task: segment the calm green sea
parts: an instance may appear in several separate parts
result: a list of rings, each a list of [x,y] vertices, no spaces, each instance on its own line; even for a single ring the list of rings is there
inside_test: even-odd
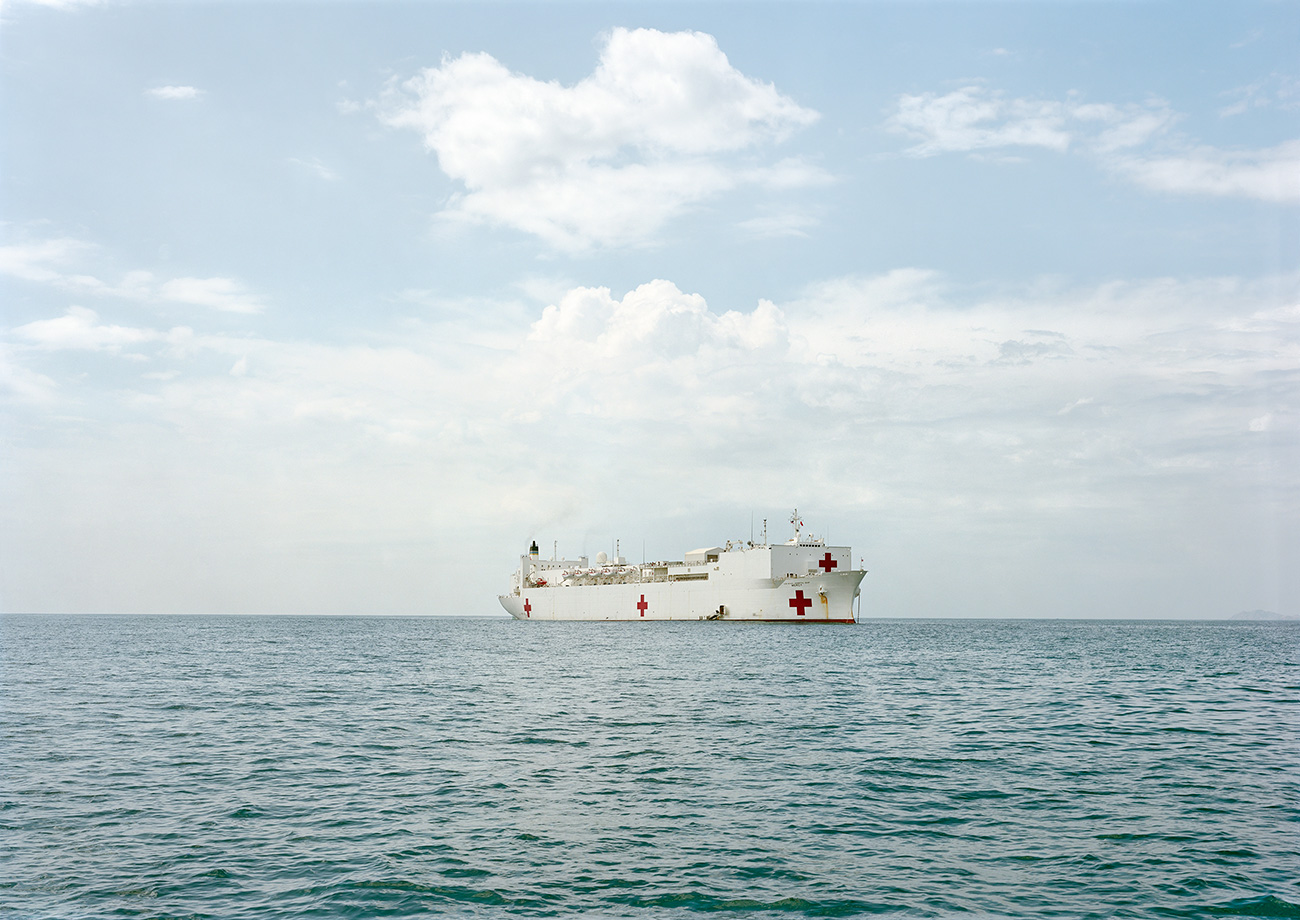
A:
[[[1062,621],[870,621],[850,627],[682,623],[572,624],[498,620],[274,617],[12,617],[0,620],[0,914],[21,918],[592,917],[688,918],[711,913],[740,917],[1300,917],[1300,623]]]

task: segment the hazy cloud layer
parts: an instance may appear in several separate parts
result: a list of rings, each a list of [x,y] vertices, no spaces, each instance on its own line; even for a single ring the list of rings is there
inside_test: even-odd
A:
[[[1300,318],[1295,279],[1156,279],[1083,288],[1042,285],[991,294],[959,289],[931,270],[902,269],[880,275],[827,280],[786,302],[721,309],[665,280],[650,281],[620,296],[602,287],[574,287],[519,325],[468,315],[414,326],[369,344],[339,345],[123,323],[81,306],[6,331],[0,378],[10,410],[73,417],[94,403],[93,436],[105,457],[166,456],[205,483],[235,477],[223,506],[173,481],[169,501],[202,516],[202,529],[237,532],[251,515],[261,521],[255,540],[293,547],[331,539],[392,544],[455,531],[467,519],[504,541],[520,531],[580,525],[593,492],[613,512],[673,516],[716,505],[779,507],[798,494],[864,520],[905,520],[949,534],[944,540],[1103,526],[1117,535],[1165,531],[1170,515],[1227,500],[1240,514],[1266,500],[1293,511],[1300,483],[1276,458],[1295,449],[1300,421]],[[119,364],[67,374],[57,355],[90,351]],[[112,497],[82,483],[86,507],[113,508]]]
[[[486,53],[465,54],[428,69],[390,91],[379,109],[386,124],[418,130],[445,173],[467,188],[444,212],[444,217],[512,227],[537,236],[553,246],[568,250],[646,243],[673,217],[719,193],[743,185],[790,187],[825,181],[818,170],[796,161],[764,165],[738,155],[778,141],[815,120],[818,115],[734,68],[711,36],[696,32],[667,33],[617,28],[608,35],[594,73],[570,87],[514,73]]]
[[[1271,148],[1251,150],[1226,150],[1191,144],[1171,135],[1177,117],[1163,101],[1153,100],[1141,105],[1118,106],[1104,103],[1086,103],[1077,98],[1065,100],[1008,98],[1003,94],[975,84],[943,95],[932,93],[901,96],[886,123],[889,129],[917,141],[905,153],[922,158],[947,153],[1043,148],[1061,153],[1076,149],[1094,157],[1099,164],[1152,190],[1175,193],[1238,196],[1276,202],[1300,201],[1300,140],[1289,141]]]

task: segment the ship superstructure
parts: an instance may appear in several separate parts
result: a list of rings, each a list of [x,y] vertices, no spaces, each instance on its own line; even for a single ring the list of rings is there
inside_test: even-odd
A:
[[[797,510],[793,516],[794,537],[784,543],[737,541],[687,552],[682,560],[634,564],[617,554],[600,553],[594,558],[542,559],[535,541],[511,577],[509,591],[498,599],[515,619],[568,620],[706,620],[852,623],[864,570],[853,568],[851,550],[802,533]]]

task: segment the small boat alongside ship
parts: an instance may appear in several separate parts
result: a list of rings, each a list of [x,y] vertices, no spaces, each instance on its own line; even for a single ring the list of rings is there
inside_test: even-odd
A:
[[[717,620],[750,622],[855,623],[864,569],[853,569],[851,547],[829,545],[822,539],[803,535],[797,509],[791,519],[795,537],[783,543],[736,541],[686,552],[683,560],[632,564],[616,553],[612,558],[602,551],[594,558],[541,560],[535,540],[510,579],[509,592],[498,597],[503,607],[515,619],[587,621],[659,620]]]

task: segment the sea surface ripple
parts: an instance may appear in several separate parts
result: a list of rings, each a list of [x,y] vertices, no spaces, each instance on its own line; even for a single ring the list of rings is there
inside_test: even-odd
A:
[[[1290,623],[1058,621],[869,621],[855,627],[661,623],[575,624],[432,618],[6,616],[0,620],[0,913],[21,918],[595,917],[798,916],[1001,917],[1300,917],[1300,625]]]

